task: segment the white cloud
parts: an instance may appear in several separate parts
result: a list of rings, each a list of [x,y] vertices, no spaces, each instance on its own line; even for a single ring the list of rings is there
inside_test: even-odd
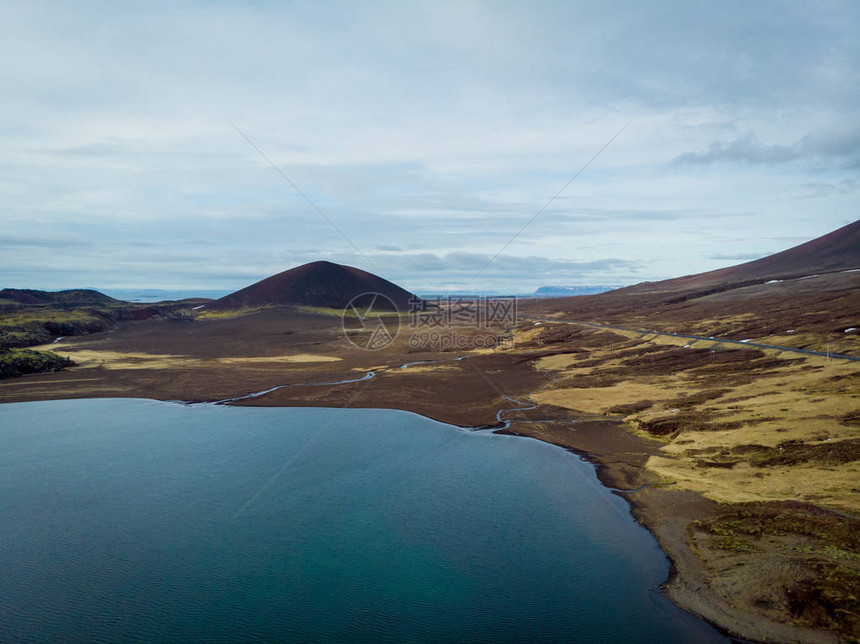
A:
[[[855,2],[834,2],[814,6],[731,2],[714,5],[549,2],[504,4],[490,2],[226,4],[190,0],[177,3],[11,3],[5,8],[0,71],[0,189],[4,193],[0,237],[30,241],[4,245],[2,285],[39,287],[89,285],[228,288],[311,259],[328,258],[370,268],[230,126],[233,121],[393,280],[430,287],[435,276],[452,284],[472,278],[459,253],[492,256],[629,120],[630,126],[507,250],[476,286],[503,290],[514,280],[524,288],[548,283],[652,279],[724,266],[729,261],[714,258],[780,249],[775,230],[803,239],[823,234],[856,217],[856,104],[860,104],[859,47],[851,26],[860,12]],[[604,260],[615,257],[634,263],[626,273]],[[431,272],[421,254],[448,259]],[[571,263],[596,267],[591,273],[575,272]],[[720,240],[727,226],[736,234]]]

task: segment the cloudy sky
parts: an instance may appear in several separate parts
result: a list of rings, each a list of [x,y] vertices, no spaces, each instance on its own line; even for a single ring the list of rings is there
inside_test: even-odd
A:
[[[0,3],[0,192],[0,286],[40,288],[127,287],[233,289],[307,261],[327,259],[374,271],[413,290],[464,289],[526,292],[543,285],[626,284],[719,268],[788,248],[856,220],[860,199],[860,2],[802,2],[218,2],[131,2]],[[518,236],[514,237],[611,139],[611,143]],[[242,132],[306,195],[317,211],[251,145]]]

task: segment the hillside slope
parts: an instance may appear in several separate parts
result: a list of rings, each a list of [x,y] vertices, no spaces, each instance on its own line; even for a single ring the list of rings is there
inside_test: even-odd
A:
[[[0,291],[0,300],[25,305],[105,305],[113,303],[121,302],[98,291],[89,289],[74,289],[58,291],[45,291],[41,290],[5,288]]]
[[[680,332],[708,337],[723,337],[739,340],[749,339],[771,344],[860,356],[860,269],[860,229],[859,221],[828,234],[774,255],[728,268],[657,282],[640,284],[596,295],[538,299],[522,302],[518,307],[521,313],[541,315],[660,331]]]
[[[210,309],[232,309],[278,305],[299,305],[330,308],[343,308],[355,297],[363,293],[379,293],[390,299],[400,312],[410,311],[410,302],[415,296],[392,282],[363,270],[326,261],[316,261],[279,273],[219,299],[205,308]],[[383,299],[376,305],[386,309]]]
[[[772,280],[783,280],[856,269],[860,269],[860,219],[850,224],[818,238],[778,253],[756,260],[717,270],[655,282],[648,282],[617,290],[616,293],[646,293],[691,291],[706,291],[715,292]]]

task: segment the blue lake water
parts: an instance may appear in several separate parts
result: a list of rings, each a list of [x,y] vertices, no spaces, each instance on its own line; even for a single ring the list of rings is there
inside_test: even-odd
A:
[[[667,577],[668,562],[650,535],[633,521],[623,500],[599,486],[592,467],[566,451],[529,439],[463,431],[413,414],[394,411],[195,406],[127,399],[0,404],[0,641],[262,641],[343,642],[726,642],[713,628],[672,605],[654,589]]]

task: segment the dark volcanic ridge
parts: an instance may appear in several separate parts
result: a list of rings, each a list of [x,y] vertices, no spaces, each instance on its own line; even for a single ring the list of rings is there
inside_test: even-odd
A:
[[[104,305],[121,302],[98,291],[89,289],[74,289],[50,292],[41,290],[6,288],[0,291],[0,299],[22,305]]]
[[[774,280],[787,280],[860,269],[860,219],[850,224],[825,235],[789,249],[760,259],[717,270],[655,282],[647,282],[616,290],[612,293],[667,293],[687,291],[699,291],[702,295]]]
[[[205,307],[210,310],[226,310],[270,306],[295,305],[329,308],[344,308],[356,297],[365,293],[378,293],[388,298],[401,313],[410,311],[417,297],[408,291],[393,283],[363,270],[326,261],[316,261],[279,273],[219,299]],[[375,308],[392,309],[384,298],[378,298]]]

